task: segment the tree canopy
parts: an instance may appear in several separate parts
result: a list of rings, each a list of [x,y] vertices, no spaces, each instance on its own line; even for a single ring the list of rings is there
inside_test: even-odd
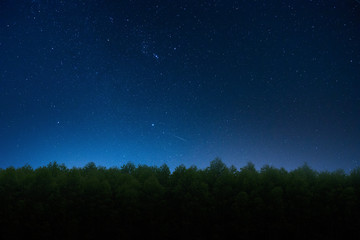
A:
[[[206,169],[199,169],[195,166],[187,167],[181,164],[172,173],[166,164],[159,167],[143,165],[136,166],[132,163],[127,163],[120,167],[107,168],[98,166],[92,162],[81,168],[68,168],[55,162],[35,169],[28,165],[20,168],[11,167],[0,170],[0,231],[4,239],[14,239],[27,237],[39,239],[90,239],[110,237],[118,239],[133,239],[137,237],[153,237],[168,239],[225,239],[229,238],[244,239],[255,237],[270,239],[290,238],[295,239],[332,239],[351,234],[360,234],[360,169],[356,168],[348,174],[341,170],[330,172],[317,172],[305,164],[292,171],[265,165],[258,172],[253,164],[249,163],[238,170],[234,166],[228,167],[217,157]]]

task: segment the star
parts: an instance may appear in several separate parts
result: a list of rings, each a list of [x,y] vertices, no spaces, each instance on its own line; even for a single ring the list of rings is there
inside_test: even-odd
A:
[[[153,57],[158,60],[159,58],[159,56],[155,53],[153,53]]]

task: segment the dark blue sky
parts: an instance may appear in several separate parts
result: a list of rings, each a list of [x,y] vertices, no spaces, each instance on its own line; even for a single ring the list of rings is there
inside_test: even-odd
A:
[[[54,161],[65,163],[68,167],[81,166],[91,161],[104,166],[120,166],[129,161],[139,164],[158,165],[166,163],[172,168],[181,164],[205,167],[218,155],[228,165],[234,164],[238,169],[251,160],[258,168],[266,164],[293,169],[306,162],[317,170],[349,169],[355,167],[360,159],[360,3],[354,0],[254,1],[195,0],[181,1],[166,0],[150,1],[124,0],[120,1],[78,0],[0,0],[0,167],[21,166],[28,163],[35,167]]]

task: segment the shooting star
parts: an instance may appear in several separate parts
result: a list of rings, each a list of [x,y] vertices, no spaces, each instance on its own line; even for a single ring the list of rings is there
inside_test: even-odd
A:
[[[183,138],[173,134],[170,135],[182,141],[187,142],[187,140]]]

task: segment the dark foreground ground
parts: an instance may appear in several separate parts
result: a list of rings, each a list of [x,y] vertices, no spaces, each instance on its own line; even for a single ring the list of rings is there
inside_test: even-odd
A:
[[[239,170],[225,166],[220,159],[215,159],[207,169],[178,166],[172,174],[166,164],[160,167],[138,166],[129,163],[119,168],[103,168],[90,163],[83,168],[69,168],[53,163],[35,170],[29,167],[0,169],[0,239],[88,239],[247,239],[258,237],[265,239],[341,239],[360,236],[360,169],[355,169],[347,175],[341,170],[333,172],[316,172],[305,165],[290,172],[265,165],[259,172],[250,163]]]

